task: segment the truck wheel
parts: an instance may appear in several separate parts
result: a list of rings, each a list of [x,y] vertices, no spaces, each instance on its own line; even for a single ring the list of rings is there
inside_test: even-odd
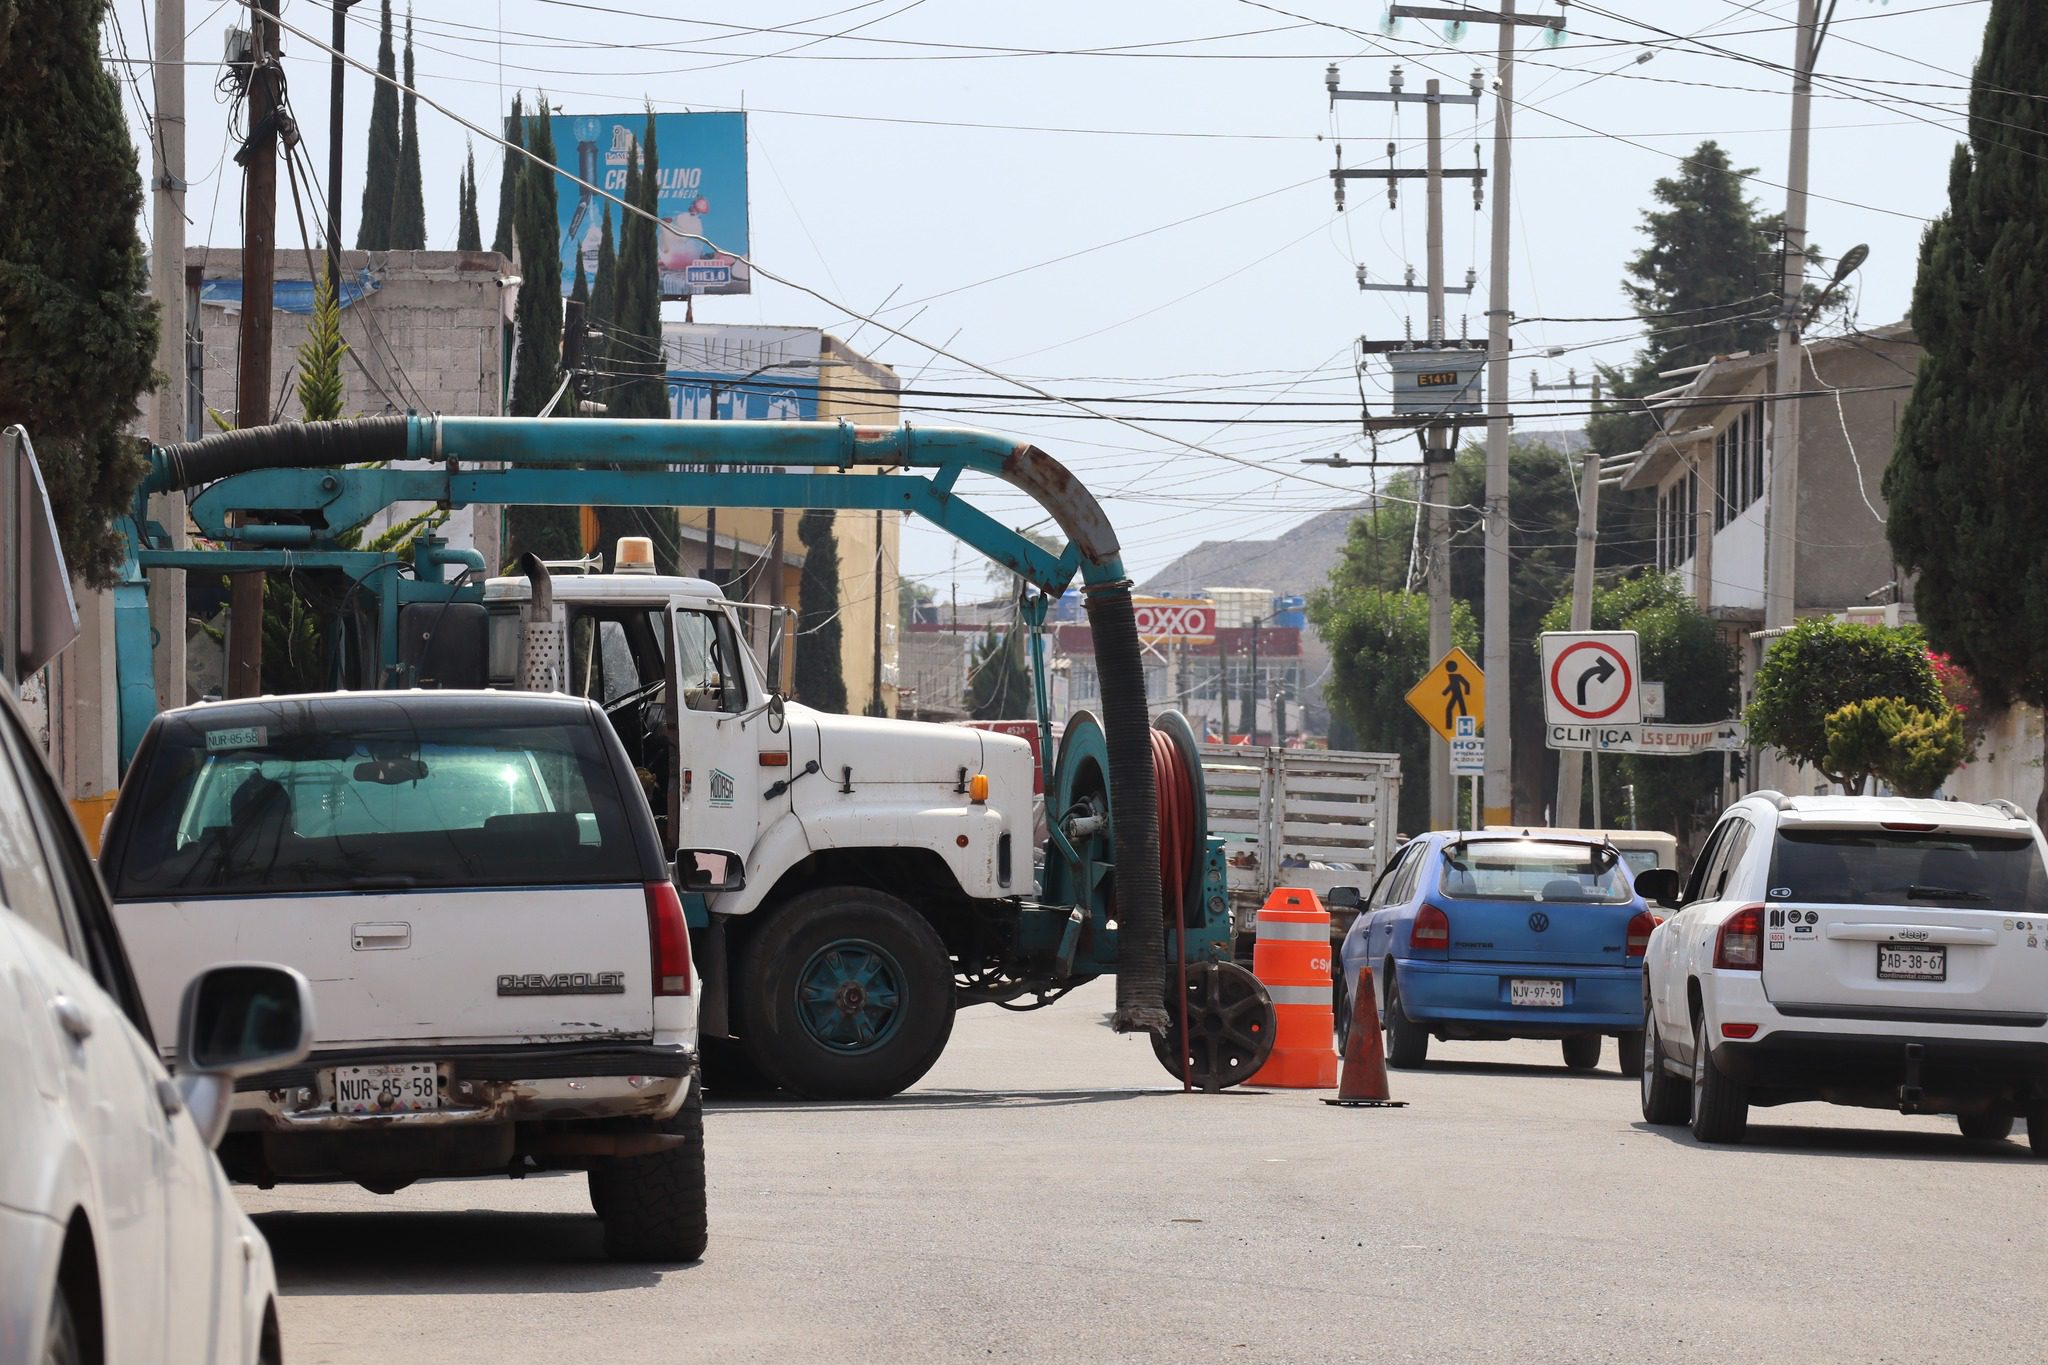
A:
[[[1426,1061],[1429,1037],[1425,1029],[1408,1018],[1401,1000],[1398,983],[1390,970],[1387,974],[1387,991],[1383,1009],[1386,1059],[1390,1066],[1403,1069],[1421,1068]]]
[[[591,1204],[604,1226],[604,1250],[610,1259],[628,1261],[683,1262],[701,1259],[708,1241],[705,1157],[701,1087],[694,1083],[680,1111],[658,1127],[661,1132],[681,1136],[682,1145],[650,1155],[607,1159],[589,1169],[588,1185]]]
[[[1582,1072],[1597,1069],[1602,1046],[1602,1036],[1597,1034],[1568,1037],[1562,1040],[1562,1049],[1564,1062],[1568,1069]]]
[[[942,940],[927,922],[899,898],[867,888],[841,886],[808,891],[774,910],[748,946],[744,963],[740,1034],[753,1063],[784,1088],[807,1098],[834,1100],[886,1098],[912,1086],[934,1065],[950,1036],[954,1015],[953,966]]]
[[[1958,1116],[1959,1129],[1963,1138],[1975,1141],[2003,1141],[2009,1137],[2014,1127],[2014,1115],[1995,1111]]]

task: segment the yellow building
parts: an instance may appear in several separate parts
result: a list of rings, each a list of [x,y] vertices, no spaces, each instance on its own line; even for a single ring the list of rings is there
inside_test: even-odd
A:
[[[663,329],[671,413],[681,419],[851,421],[868,426],[900,423],[899,378],[890,367],[872,361],[819,329],[668,322]],[[834,517],[840,572],[842,667],[850,713],[864,712],[875,697],[878,675],[883,709],[892,716],[898,711],[898,560],[901,513],[840,511]],[[797,535],[801,509],[685,509],[678,513],[682,569],[720,582],[734,600],[796,606],[805,551]],[[805,642],[800,637],[784,661],[788,671]],[[850,472],[843,477],[872,477],[872,473]]]

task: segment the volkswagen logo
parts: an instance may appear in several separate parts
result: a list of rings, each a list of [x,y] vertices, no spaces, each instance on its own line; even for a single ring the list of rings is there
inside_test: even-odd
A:
[[[1547,913],[1540,911],[1529,914],[1528,923],[1531,930],[1538,933],[1545,932],[1549,926],[1550,921]]]

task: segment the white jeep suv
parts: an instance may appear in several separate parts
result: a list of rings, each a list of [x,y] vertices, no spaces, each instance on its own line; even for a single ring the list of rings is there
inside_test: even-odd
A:
[[[1689,1123],[1703,1142],[1740,1142],[1750,1107],[1807,1101],[1955,1115],[1965,1138],[2001,1141],[2024,1116],[2033,1153],[2048,1156],[2048,852],[2039,829],[2014,806],[1870,797],[1792,797],[1759,791],[1724,812],[1646,953],[1642,1113],[1650,1123]]]

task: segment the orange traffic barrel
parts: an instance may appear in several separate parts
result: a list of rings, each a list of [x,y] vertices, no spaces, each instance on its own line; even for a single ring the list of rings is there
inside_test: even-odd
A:
[[[1295,1088],[1329,1088],[1336,1084],[1338,1059],[1332,1045],[1334,1026],[1332,995],[1330,917],[1312,890],[1276,887],[1257,916],[1253,971],[1274,1001],[1276,1016],[1275,1044],[1269,1060],[1250,1079],[1248,1084]]]

